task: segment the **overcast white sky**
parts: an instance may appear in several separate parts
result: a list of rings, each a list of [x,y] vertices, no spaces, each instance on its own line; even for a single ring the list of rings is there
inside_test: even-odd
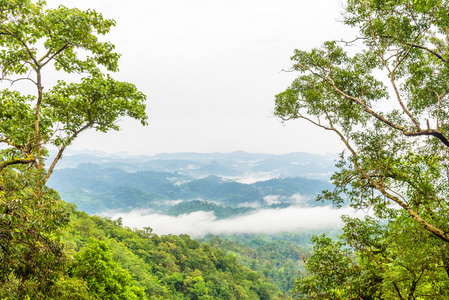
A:
[[[132,82],[148,96],[147,111],[150,118],[149,126],[143,128],[136,122],[125,120],[121,122],[122,131],[104,134],[93,132],[86,133],[77,140],[73,148],[114,152],[125,151],[131,154],[152,154],[164,152],[226,152],[241,150],[250,152],[283,153],[300,151],[325,154],[339,152],[342,147],[338,139],[331,134],[312,127],[301,121],[291,121],[284,126],[273,116],[274,96],[285,89],[297,75],[280,71],[290,67],[290,57],[295,49],[309,49],[320,45],[326,40],[354,37],[354,32],[338,22],[342,8],[339,0],[128,0],[48,0],[48,5],[55,6],[60,4],[83,9],[92,8],[117,21],[117,25],[107,37],[122,55],[120,62],[120,73],[113,75],[116,79]]]

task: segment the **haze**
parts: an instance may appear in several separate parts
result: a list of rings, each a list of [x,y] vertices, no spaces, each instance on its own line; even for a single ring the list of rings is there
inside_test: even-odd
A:
[[[75,6],[84,9],[92,8],[117,21],[117,27],[105,38],[116,44],[117,51],[122,54],[119,73],[113,76],[117,79],[134,83],[148,96],[149,127],[143,127],[129,120],[121,120],[122,131],[104,134],[93,132],[83,134],[73,145],[74,149],[101,150],[111,152],[125,151],[131,154],[152,154],[166,152],[229,152],[241,149],[248,152],[283,153],[302,151],[322,154],[339,152],[342,148],[337,138],[328,133],[310,126],[303,121],[290,122],[284,126],[273,116],[274,96],[288,86],[297,74],[281,71],[291,66],[290,58],[295,48],[308,49],[321,45],[326,40],[355,37],[354,33],[339,23],[341,7],[338,1],[330,0],[263,0],[196,0],[132,1],[104,0],[88,1],[50,0],[48,4],[53,7],[62,4],[69,7]]]

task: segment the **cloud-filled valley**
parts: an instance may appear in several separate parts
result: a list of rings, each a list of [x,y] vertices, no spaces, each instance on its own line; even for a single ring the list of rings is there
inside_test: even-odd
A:
[[[87,212],[107,216],[113,219],[122,218],[124,225],[133,228],[151,227],[156,234],[187,234],[193,237],[201,237],[209,233],[219,235],[297,232],[310,230],[333,229],[341,227],[341,214],[354,215],[353,210],[347,207],[337,210],[325,203],[315,202],[316,195],[324,190],[332,190],[333,186],[329,182],[329,175],[334,169],[334,159],[330,156],[321,156],[304,153],[294,153],[283,155],[255,154],[241,152],[203,154],[198,153],[164,154],[148,157],[120,157],[95,155],[69,156],[65,158],[65,168],[58,169],[49,184],[60,192],[62,199],[73,202],[81,209]]]
[[[187,234],[194,238],[199,238],[209,233],[217,235],[224,234],[228,235],[235,234],[272,234],[284,232],[294,232],[323,229],[331,229],[340,228],[342,223],[340,219],[341,215],[358,216],[364,215],[361,212],[355,213],[353,209],[348,207],[336,210],[330,206],[318,207],[309,207],[291,206],[291,207],[279,209],[262,209],[243,215],[227,219],[217,219],[213,212],[209,212],[199,211],[188,214],[184,214],[177,216],[171,216],[153,213],[147,210],[135,210],[125,213],[113,213],[113,212],[102,214],[116,220],[121,217],[124,225],[133,228],[151,227],[155,233],[160,235],[171,234]]]

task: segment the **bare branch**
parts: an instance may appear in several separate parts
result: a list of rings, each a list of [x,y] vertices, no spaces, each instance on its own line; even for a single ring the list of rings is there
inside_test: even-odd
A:
[[[346,46],[353,46],[350,44],[352,44],[357,41],[360,40],[366,40],[366,37],[358,37],[354,38],[354,39],[350,41],[346,41],[342,39],[337,42],[344,43],[345,45]]]
[[[22,78],[14,79],[14,80],[7,78],[1,78],[0,81],[6,81],[10,82],[11,86],[12,85],[16,82],[24,80],[28,80],[32,82],[33,84],[37,85],[37,83],[32,79],[28,77],[24,77]]]

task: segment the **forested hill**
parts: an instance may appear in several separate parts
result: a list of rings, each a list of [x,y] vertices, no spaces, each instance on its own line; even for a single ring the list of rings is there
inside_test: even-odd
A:
[[[314,201],[315,196],[322,191],[333,187],[324,181],[299,177],[275,178],[248,184],[241,183],[213,175],[203,178],[196,178],[175,172],[171,173],[167,172],[145,171],[129,172],[116,168],[103,168],[95,164],[89,163],[80,165],[76,168],[60,169],[55,171],[53,176],[48,184],[59,192],[64,200],[77,204],[78,208],[89,213],[100,213],[110,209],[126,211],[134,209],[149,208],[159,212],[165,212],[170,208],[166,206],[168,200],[200,200],[211,201],[225,206],[236,207],[255,204],[262,207],[267,205],[266,196],[277,196],[280,202],[298,204],[296,199],[291,199],[295,195],[302,195],[302,205],[322,205]]]
[[[201,240],[193,240],[187,234],[158,236],[148,227],[141,229],[131,229],[123,226],[120,219],[116,220],[88,215],[102,213],[113,210],[123,212],[146,209],[157,215],[177,216],[201,211],[213,212],[216,219],[227,219],[246,214],[251,215],[257,213],[259,209],[272,212],[289,208],[327,205],[314,199],[322,191],[334,188],[324,178],[334,162],[329,160],[318,161],[319,156],[295,154],[278,156],[239,152],[230,154],[169,154],[152,157],[122,157],[90,155],[75,155],[64,157],[65,168],[56,169],[47,184],[58,191],[63,200],[77,205],[78,211],[69,203],[72,214],[71,226],[64,237],[69,253],[74,255],[75,260],[69,280],[81,280],[76,276],[82,272],[83,265],[92,263],[88,256],[96,258],[111,257],[106,265],[110,268],[120,270],[128,280],[126,284],[128,292],[142,298],[157,299],[287,299],[303,262],[301,253],[310,247],[311,232],[279,234],[275,237],[243,236],[228,236],[229,240],[216,236],[208,236]],[[150,218],[145,226],[153,226]],[[304,155],[312,162],[304,162]]]
[[[150,227],[140,230],[123,227],[120,220],[112,220],[88,215],[84,212],[78,211],[71,206],[71,226],[66,232],[64,239],[69,254],[74,256],[74,260],[70,263],[68,274],[58,280],[59,296],[64,299],[90,299],[94,296],[110,297],[111,292],[125,299],[271,299],[285,299],[283,294],[275,284],[261,273],[239,264],[235,256],[212,247],[207,243],[202,244],[186,235],[173,235],[159,236],[151,232]],[[218,242],[216,237],[214,243]]]

